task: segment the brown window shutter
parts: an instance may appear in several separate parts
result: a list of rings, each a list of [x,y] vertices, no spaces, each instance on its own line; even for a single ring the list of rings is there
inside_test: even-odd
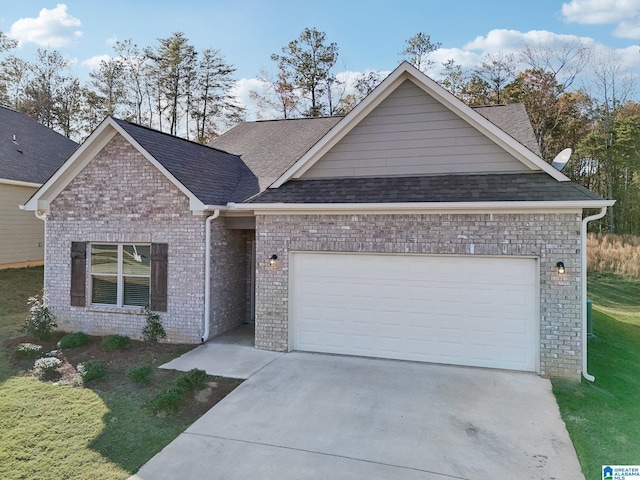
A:
[[[72,242],[71,247],[71,289],[70,287],[71,306],[85,306],[86,280],[86,242]]]
[[[168,244],[158,243],[151,243],[151,280],[150,309],[153,311],[167,311],[167,284],[168,250]]]

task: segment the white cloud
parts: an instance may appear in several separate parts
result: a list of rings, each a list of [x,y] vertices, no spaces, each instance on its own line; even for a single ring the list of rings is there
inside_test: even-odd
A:
[[[491,31],[485,36],[479,36],[475,39],[464,46],[462,50],[476,50],[485,53],[494,53],[498,52],[509,53],[516,53],[522,51],[526,46],[534,47],[538,46],[551,47],[560,47],[568,43],[583,43],[588,45],[593,44],[593,40],[585,37],[580,37],[573,35],[559,34],[543,30],[533,30],[526,32],[522,32],[515,30],[496,29]]]
[[[235,82],[235,83],[231,90],[231,94],[235,97],[238,104],[246,108],[247,113],[246,120],[251,121],[256,120],[257,116],[256,100],[251,98],[249,92],[253,90],[261,92],[264,88],[264,83],[255,78],[243,78]]]
[[[78,30],[81,25],[81,21],[67,13],[67,6],[64,4],[58,4],[55,8],[51,9],[42,8],[37,18],[21,18],[12,24],[8,33],[8,36],[22,43],[28,42],[50,48],[59,48],[69,45],[75,40],[82,36],[82,31]]]
[[[116,35],[113,35],[105,40],[105,43],[110,46],[111,46],[115,45],[118,41],[118,39]]]
[[[92,70],[97,69],[100,65],[101,61],[109,61],[112,57],[106,53],[102,55],[97,55],[84,60],[80,64],[81,66],[86,67]]]
[[[582,24],[592,25],[617,24],[612,33],[617,37],[635,39],[640,38],[640,0],[573,0],[569,3],[562,4],[562,13],[566,21]]]
[[[581,24],[588,24],[592,25],[617,23],[629,18],[637,15],[640,10],[640,0],[573,0],[569,3],[562,4],[562,13],[567,22],[573,22]]]

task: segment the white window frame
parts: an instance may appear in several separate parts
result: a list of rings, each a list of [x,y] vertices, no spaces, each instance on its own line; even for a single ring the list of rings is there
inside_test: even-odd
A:
[[[134,305],[124,305],[124,277],[145,278],[149,278],[149,299],[148,304],[150,304],[151,290],[151,272],[147,275],[138,275],[130,274],[124,275],[123,270],[123,256],[124,246],[147,246],[151,248],[151,244],[139,243],[122,243],[98,242],[91,242],[89,245],[89,273],[90,279],[89,292],[91,305],[114,307],[128,309],[138,309],[142,307]],[[94,245],[117,245],[117,274],[112,274],[93,274],[92,253]],[[93,284],[94,276],[100,276],[117,277],[117,299],[116,304],[106,303],[99,303],[93,302]]]

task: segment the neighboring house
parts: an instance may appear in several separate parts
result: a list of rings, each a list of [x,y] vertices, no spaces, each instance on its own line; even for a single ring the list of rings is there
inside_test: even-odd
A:
[[[0,267],[28,262],[41,262],[44,258],[44,223],[35,217],[33,213],[21,211],[18,207],[30,198],[52,173],[62,165],[78,145],[71,140],[40,124],[23,114],[4,107],[0,107]]]
[[[52,307],[63,328],[97,334],[116,332],[138,337],[145,320],[139,308],[148,303],[159,313],[172,341],[198,342],[255,319],[255,347],[278,351],[301,350],[529,371],[548,376],[578,377],[587,373],[583,310],[585,295],[585,225],[584,210],[613,205],[570,180],[538,157],[533,133],[522,105],[471,109],[413,67],[404,62],[346,117],[241,123],[206,147],[113,118],[108,118],[25,205],[45,217],[47,249],[45,281]]]

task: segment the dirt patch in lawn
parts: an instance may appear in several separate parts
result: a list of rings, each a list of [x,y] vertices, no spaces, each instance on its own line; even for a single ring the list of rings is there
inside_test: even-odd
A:
[[[107,392],[137,396],[144,400],[150,400],[161,390],[175,387],[178,380],[185,373],[156,368],[196,347],[192,345],[142,342],[132,340],[130,344],[121,350],[113,352],[105,352],[101,345],[102,337],[91,337],[88,344],[71,349],[58,350],[57,344],[64,334],[55,332],[48,341],[41,341],[29,336],[24,336],[8,340],[5,345],[8,352],[13,352],[20,343],[32,343],[42,346],[42,354],[32,358],[19,358],[12,356],[12,364],[27,375],[35,375],[32,371],[35,359],[57,349],[55,356],[64,362],[55,374],[45,376],[47,381],[62,381],[70,384],[77,371],[78,364],[92,360],[101,360],[105,367],[105,374],[102,378],[85,383],[84,388],[90,388],[98,393]],[[183,395],[176,415],[186,421],[194,421],[222,399],[240,384],[242,380],[209,376],[203,388],[195,392]],[[146,382],[137,383],[127,377],[126,373],[129,367],[148,365],[154,367]]]

